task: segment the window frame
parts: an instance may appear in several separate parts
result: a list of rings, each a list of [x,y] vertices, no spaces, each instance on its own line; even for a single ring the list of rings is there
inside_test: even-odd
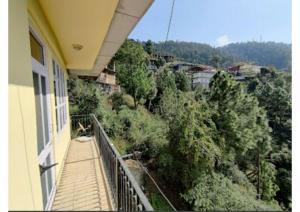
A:
[[[67,105],[66,96],[67,96],[65,84],[65,76],[64,71],[59,64],[60,63],[57,63],[55,59],[52,59],[53,82],[54,90],[55,105],[56,123],[56,131],[58,134],[63,131],[65,127],[67,124]]]

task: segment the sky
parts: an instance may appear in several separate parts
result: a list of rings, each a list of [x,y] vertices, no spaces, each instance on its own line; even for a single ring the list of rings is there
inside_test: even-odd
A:
[[[173,16],[168,40],[183,41],[205,43],[215,46],[223,46],[230,43],[252,41],[273,41],[278,42],[291,43],[291,0],[175,0]],[[172,0],[156,0],[128,37],[144,41],[149,39],[155,41],[165,41],[166,37],[168,24],[171,12]]]

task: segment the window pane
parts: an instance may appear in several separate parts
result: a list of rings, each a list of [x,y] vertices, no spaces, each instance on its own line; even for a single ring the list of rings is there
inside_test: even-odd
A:
[[[39,78],[37,74],[33,72],[34,93],[35,95],[35,102],[36,114],[37,130],[38,148],[38,154],[40,154],[44,147],[43,129],[43,126],[41,120],[42,115],[41,108],[41,104],[40,100],[41,96],[40,95],[39,82]]]
[[[55,72],[55,82],[54,80],[55,91],[56,111],[56,117],[57,131],[60,131],[66,123],[67,118],[66,109],[66,99],[64,79],[64,73],[61,69],[58,64],[53,61],[54,62]]]
[[[58,77],[57,76],[58,82],[58,93],[57,91],[58,95],[58,103],[60,106],[61,102],[61,87],[60,74],[61,74],[60,69],[57,69]]]
[[[49,132],[48,115],[47,100],[46,85],[46,81],[45,77],[42,76],[41,78],[42,94],[43,113],[44,119],[44,130],[45,134],[46,144],[48,143],[50,139],[49,138]]]
[[[33,35],[30,32],[30,42],[31,52],[31,56],[37,60],[37,61],[43,65],[44,65],[43,52],[43,48]]]
[[[63,101],[65,104],[65,84],[64,81],[65,83],[64,78],[64,73],[62,70],[62,91]]]

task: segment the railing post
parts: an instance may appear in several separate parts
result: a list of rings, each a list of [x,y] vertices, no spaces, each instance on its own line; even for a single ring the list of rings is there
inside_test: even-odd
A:
[[[119,210],[119,195],[118,188],[119,190],[118,186],[119,188],[118,183],[118,159],[116,154],[115,161],[115,180],[116,196],[116,209]]]
[[[111,186],[112,197],[115,199],[113,201],[117,210],[145,210],[152,211],[153,209],[147,198],[132,175],[126,164],[114,146],[110,141],[108,137],[97,119],[94,114],[90,115],[92,128],[91,129],[97,141],[100,152],[101,160],[103,161],[105,173]]]

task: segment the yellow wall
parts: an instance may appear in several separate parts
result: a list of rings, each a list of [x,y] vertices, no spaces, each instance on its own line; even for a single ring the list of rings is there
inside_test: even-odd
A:
[[[9,3],[9,177],[9,210],[33,209],[37,210],[43,208],[42,203],[41,191],[38,162],[37,157],[37,149],[35,104],[31,64],[28,27],[27,4],[26,0],[10,0]]]
[[[51,140],[53,144],[55,160],[59,165],[55,167],[57,177],[63,163],[63,158],[70,140],[70,136],[69,117],[68,116],[67,124],[59,134],[56,133],[56,120],[54,100],[52,58],[55,58],[61,67],[65,69],[64,59],[55,38],[47,21],[41,12],[38,2],[33,0],[10,0],[9,3],[9,177],[9,210],[43,210],[42,196],[39,169],[37,146],[35,101],[32,74],[31,56],[29,38],[29,24],[33,29],[42,39],[46,47],[46,51],[48,66],[50,92],[52,135],[53,136]],[[67,114],[69,110],[67,106]]]

